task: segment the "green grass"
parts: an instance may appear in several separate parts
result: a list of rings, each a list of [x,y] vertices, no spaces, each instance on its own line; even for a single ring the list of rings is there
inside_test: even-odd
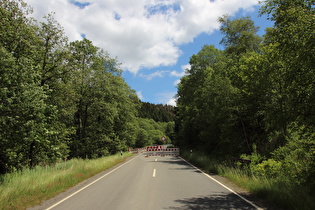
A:
[[[291,209],[302,210],[315,209],[315,198],[314,200],[315,193],[310,191],[306,186],[298,186],[294,185],[288,180],[279,179],[275,178],[261,177],[256,177],[249,174],[248,170],[245,170],[238,167],[233,167],[229,164],[215,160],[210,158],[204,154],[200,153],[195,153],[191,154],[188,152],[182,152],[182,157],[205,171],[209,173],[213,173],[218,174],[227,178],[235,183],[240,186],[245,188],[257,196],[265,200],[272,206],[277,207],[283,209]]]
[[[54,166],[44,167],[37,167],[31,170],[29,169],[4,175],[0,177],[0,209],[25,209],[28,207],[38,204],[42,201],[50,198],[87,179],[121,162],[125,161],[126,157],[131,156],[129,153],[125,153],[122,158],[119,154],[92,160],[73,159],[69,161],[59,163]]]

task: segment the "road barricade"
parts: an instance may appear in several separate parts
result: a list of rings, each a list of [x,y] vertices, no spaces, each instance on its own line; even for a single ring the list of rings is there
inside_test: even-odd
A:
[[[153,147],[147,147],[147,149],[144,153],[144,154],[146,157],[155,156],[162,156],[160,157],[167,156],[179,156],[179,148],[164,148],[157,146]]]

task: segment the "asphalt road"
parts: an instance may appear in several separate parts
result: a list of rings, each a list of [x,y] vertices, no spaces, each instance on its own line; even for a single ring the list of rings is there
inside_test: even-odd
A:
[[[120,166],[113,169],[87,185],[83,186],[70,193],[64,195],[64,197],[47,201],[44,205],[35,207],[34,209],[75,210],[106,210],[133,210],[178,209],[182,210],[187,209],[259,209],[256,205],[248,201],[216,181],[211,177],[203,173],[180,158],[176,157],[146,157],[139,155]]]

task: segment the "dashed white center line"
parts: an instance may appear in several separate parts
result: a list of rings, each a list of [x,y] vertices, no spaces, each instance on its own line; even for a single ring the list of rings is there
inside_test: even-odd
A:
[[[153,177],[157,176],[156,175],[156,169],[154,169],[153,172]]]
[[[155,159],[155,162],[157,162],[157,159]]]

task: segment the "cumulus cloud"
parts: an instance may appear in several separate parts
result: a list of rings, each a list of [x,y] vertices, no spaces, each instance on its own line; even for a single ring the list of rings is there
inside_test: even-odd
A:
[[[219,27],[217,20],[218,17],[224,14],[230,14],[232,15],[240,9],[249,10],[255,5],[257,5],[259,0],[147,0],[67,0],[24,0],[34,8],[34,15],[37,20],[51,12],[55,12],[56,20],[64,27],[66,34],[71,41],[81,39],[83,34],[96,45],[109,52],[113,58],[117,56],[125,69],[136,74],[142,68],[152,68],[160,66],[168,66],[176,64],[181,52],[178,46],[192,41],[195,37],[204,32],[209,34]]]
[[[142,94],[142,91],[137,91],[136,93],[139,99],[142,101],[144,100],[144,98]]]
[[[166,104],[174,106],[176,106],[176,100],[177,99],[173,98],[169,100]]]
[[[181,77],[185,75],[187,69],[190,69],[190,64],[186,64],[188,65],[182,65],[180,71],[172,70],[174,71],[166,70],[161,70],[154,72],[150,74],[145,74],[141,73],[140,76],[141,77],[146,79],[147,80],[152,80],[152,79],[157,77],[162,78],[166,75],[168,75],[172,77]]]
[[[166,92],[164,93],[160,93],[158,97],[159,98],[159,102],[163,104],[166,104],[176,106],[176,100],[175,98],[176,92]]]
[[[163,78],[166,72],[167,73],[170,71],[156,71],[156,72],[149,74],[144,75],[146,74],[140,74],[140,77],[145,78],[147,80],[151,80],[156,77],[158,77]]]
[[[183,72],[171,71],[170,74],[171,76],[180,77],[184,76],[186,74]]]
[[[187,65],[183,65],[181,66],[181,70],[180,72],[176,71],[171,71],[170,74],[171,76],[180,77],[184,76],[186,74],[186,70],[190,69],[191,68],[190,64],[185,64]]]
[[[179,84],[181,80],[179,79],[175,81],[174,82],[173,84],[175,87],[178,86],[178,84]]]

